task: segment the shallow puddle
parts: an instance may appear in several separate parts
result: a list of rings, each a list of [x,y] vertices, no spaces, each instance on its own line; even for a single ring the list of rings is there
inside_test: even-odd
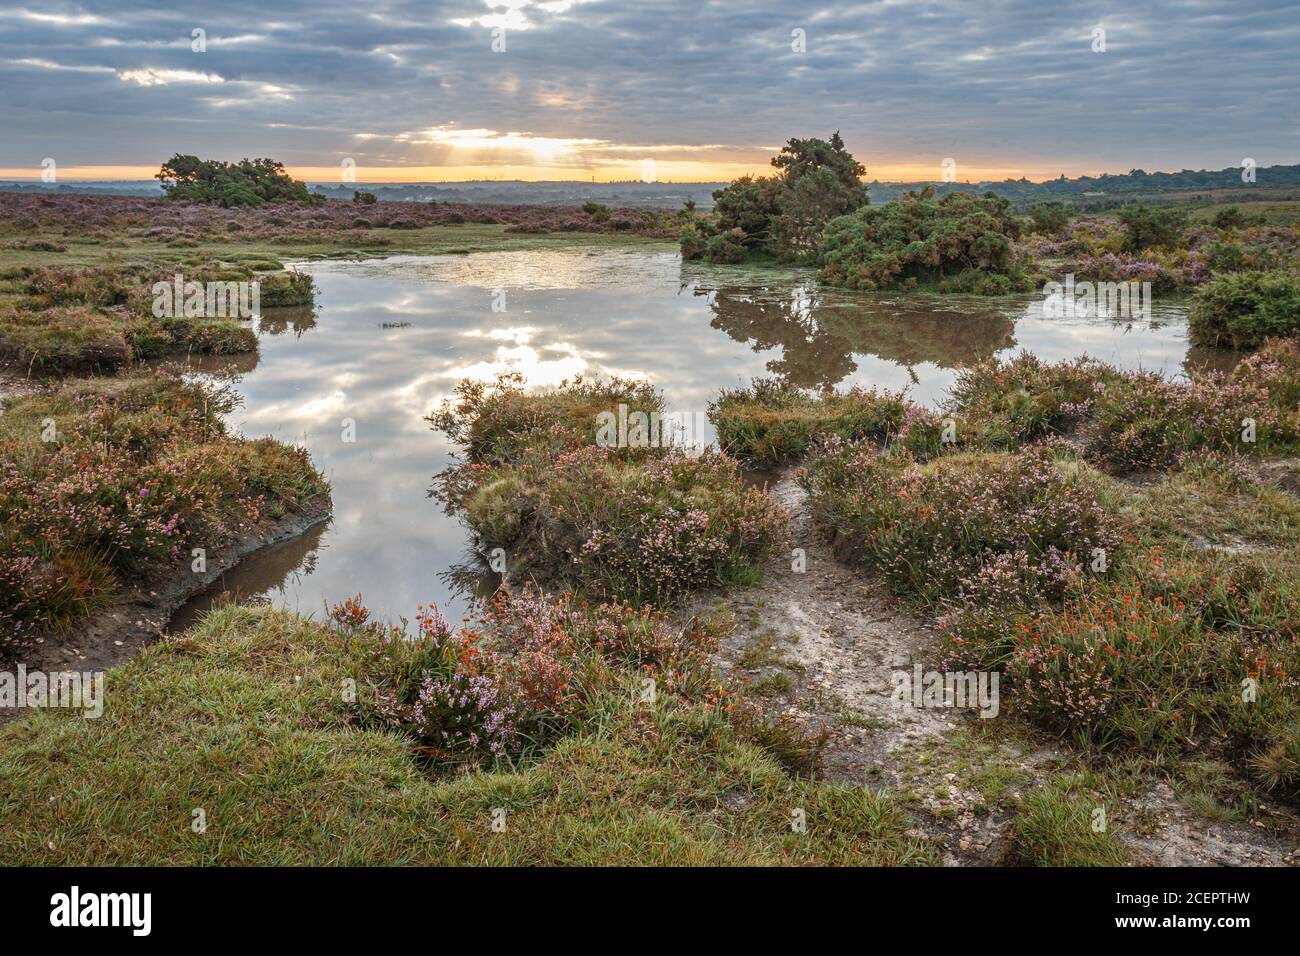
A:
[[[804,387],[867,385],[907,390],[918,403],[939,405],[961,365],[1027,350],[1051,361],[1087,354],[1116,365],[1181,374],[1187,362],[1213,362],[1215,357],[1188,354],[1184,305],[1157,299],[1149,320],[1116,322],[1105,318],[1048,318],[1039,296],[996,300],[864,294],[818,290],[808,271],[696,266],[669,252],[604,249],[497,253],[302,264],[318,282],[315,309],[279,310],[259,322],[259,354],[217,364],[238,374],[243,405],[228,418],[247,437],[267,435],[306,446],[333,486],[334,519],[301,538],[250,558],[179,612],[172,627],[182,627],[221,596],[259,597],[308,615],[359,591],[376,618],[412,618],[418,604],[436,602],[453,621],[468,609],[473,589],[493,586],[477,573],[466,530],[426,495],[433,475],[451,461],[448,445],[424,420],[465,376],[492,380],[500,369],[517,368],[532,385],[552,385],[578,374],[645,377],[664,391],[670,412],[702,413],[721,387],[745,384],[755,376],[777,376]]]

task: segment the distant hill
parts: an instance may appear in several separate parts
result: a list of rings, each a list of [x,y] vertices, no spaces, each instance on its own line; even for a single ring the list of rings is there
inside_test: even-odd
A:
[[[1056,179],[1037,183],[1023,178],[998,182],[870,182],[869,195],[874,203],[886,202],[910,190],[933,186],[939,195],[955,191],[994,192],[1012,199],[1018,207],[1055,200],[1085,211],[1108,209],[1134,199],[1180,199],[1208,193],[1239,192],[1232,201],[1277,198],[1277,190],[1300,189],[1300,164],[1256,168],[1255,184],[1243,183],[1241,168],[1150,173],[1136,168],[1128,173]],[[620,182],[616,183],[496,181],[370,184],[308,183],[313,191],[330,198],[349,200],[357,189],[373,192],[380,200],[535,205],[576,205],[593,200],[613,207],[679,208],[690,199],[702,210],[712,207],[712,192],[726,183]],[[32,182],[0,182],[0,192],[44,192],[58,194],[161,195],[157,181],[73,181],[55,184]]]

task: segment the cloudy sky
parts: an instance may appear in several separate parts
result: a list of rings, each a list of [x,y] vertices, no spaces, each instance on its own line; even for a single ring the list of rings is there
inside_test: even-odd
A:
[[[944,158],[956,160],[959,179],[1225,167],[1251,157],[1261,166],[1300,161],[1300,2],[948,2],[944,0],[802,3],[797,0],[458,0],[411,2],[319,0],[146,4],[123,0],[76,3],[18,0],[0,6],[0,177],[39,177],[43,158],[55,159],[60,177],[148,178],[175,151],[225,159],[270,155],[309,180],[338,180],[344,162],[355,162],[358,181],[638,178],[652,159],[658,179],[717,180],[760,169],[784,139],[840,131],[873,179],[939,179]]]

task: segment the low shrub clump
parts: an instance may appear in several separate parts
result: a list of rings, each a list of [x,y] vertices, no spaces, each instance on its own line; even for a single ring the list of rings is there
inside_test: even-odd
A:
[[[864,207],[828,222],[818,250],[819,278],[831,285],[863,290],[913,288],[922,284],[936,286],[942,291],[998,294],[1033,289],[1035,283],[1013,245],[1020,234],[1020,221],[1009,213],[1009,200],[991,195],[980,197],[966,193],[951,193],[936,200],[931,187],[882,205]]]
[[[814,519],[842,555],[877,568],[892,589],[930,607],[957,602],[969,608],[994,608],[998,614],[1012,607],[1062,598],[1095,559],[1097,550],[1114,549],[1119,541],[1114,518],[1103,506],[1086,475],[1057,461],[1049,450],[1035,447],[1013,455],[950,454],[920,465],[905,454],[880,456],[872,446],[831,440],[806,466],[800,480],[810,494]]]
[[[1189,316],[1189,336],[1194,345],[1242,349],[1259,347],[1268,337],[1293,335],[1300,330],[1300,277],[1290,271],[1232,273],[1218,276],[1199,290]]]
[[[402,732],[432,762],[493,762],[534,756],[561,737],[599,721],[611,698],[633,699],[649,680],[656,692],[727,708],[725,692],[710,675],[708,660],[718,641],[717,623],[699,617],[677,626],[665,614],[616,602],[591,605],[564,594],[550,598],[532,590],[513,595],[501,591],[471,626],[454,632],[434,608],[423,609],[417,618],[418,634],[414,640],[399,638],[389,650],[389,675],[372,699],[359,702],[364,720]]]
[[[541,448],[554,452],[570,451],[597,443],[602,415],[620,416],[620,406],[625,406],[625,418],[640,413],[647,415],[664,413],[663,397],[648,383],[613,378],[605,381],[587,381],[580,376],[546,392],[527,391],[522,375],[507,371],[492,384],[466,379],[457,386],[454,399],[448,400],[426,420],[462,448],[469,461],[479,464],[507,464]]]
[[[636,603],[666,604],[697,588],[752,584],[779,537],[785,517],[780,509],[760,490],[746,486],[733,459],[709,451],[696,456],[677,451],[630,461],[613,449],[590,446],[553,455],[545,451],[529,453],[510,466],[475,468],[469,488],[460,488],[456,499],[484,549],[503,548],[513,574]]]
[[[245,320],[252,316],[233,314],[237,294],[228,283],[257,282],[261,307],[311,304],[315,292],[311,275],[285,270],[263,275],[254,270],[266,267],[281,270],[278,261],[250,260],[232,264],[212,262],[199,266],[70,268],[66,267],[24,268],[8,279],[15,301],[0,310],[0,356],[37,373],[69,374],[113,371],[134,360],[158,357],[173,349],[202,354],[230,354],[256,350],[256,334]],[[173,301],[173,283],[179,274],[186,283],[204,283],[205,294]],[[211,285],[221,289],[221,304],[215,314],[208,311],[206,291]],[[163,288],[164,308],[155,308],[159,288]],[[252,291],[248,291],[244,305],[252,306]]]
[[[1131,744],[1153,752],[1180,752],[1193,743],[1229,744],[1231,758],[1272,787],[1293,790],[1300,784],[1300,643],[1300,584],[1293,561],[1153,548],[1136,556],[1114,575],[1105,576],[1061,607],[1016,622],[1014,647],[1008,666],[1020,706],[1031,720],[1103,745]]]
[[[267,439],[249,441],[227,435],[218,414],[231,408],[228,394],[163,374],[71,382],[52,392],[12,399],[0,417],[0,632],[7,641],[67,629],[113,597],[119,581],[134,577],[153,581],[188,559],[187,546],[204,547],[211,556],[227,543],[266,522],[297,511],[326,495],[325,486],[304,452]]]
[[[697,455],[645,437],[601,434],[600,416],[631,419],[637,410],[648,424],[662,407],[662,398],[647,384],[614,380],[604,383],[573,382],[546,392],[528,393],[518,377],[504,376],[494,387],[462,382],[456,398],[428,419],[466,451],[466,461],[438,475],[433,493],[451,510],[462,513],[485,550],[504,549],[511,574],[575,588],[594,595],[657,604],[673,601],[694,588],[752,583],[782,529],[784,513],[760,491],[746,486],[733,459],[710,451]]]
[[[850,442],[869,438],[882,444],[892,442],[910,429],[916,429],[925,413],[901,394],[855,388],[845,393],[826,392],[817,395],[774,379],[758,379],[747,388],[724,390],[708,412],[715,426],[720,446],[728,453],[754,465],[775,466],[803,456],[818,439],[833,435]]]
[[[1115,472],[1174,468],[1187,453],[1205,451],[1255,455],[1292,449],[1300,439],[1300,374],[1300,341],[1278,338],[1229,373],[1199,372],[1188,381],[1172,381],[1155,372],[1126,372],[1086,359],[1050,365],[1026,354],[1005,362],[994,360],[962,372],[952,391],[950,409],[958,421],[958,438],[963,445],[980,448],[1012,448],[1050,435],[1073,434],[1088,459]]]

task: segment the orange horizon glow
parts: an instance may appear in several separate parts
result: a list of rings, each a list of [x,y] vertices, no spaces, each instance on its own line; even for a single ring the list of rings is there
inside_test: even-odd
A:
[[[343,183],[340,166],[286,166],[289,175],[308,182],[363,186],[399,183],[442,183],[468,181],[587,182],[610,183],[645,179],[648,171],[641,161],[615,161],[595,167],[582,165],[542,164],[525,165],[493,164],[386,166],[356,166],[355,181]],[[744,175],[769,175],[774,171],[768,162],[714,162],[690,160],[655,160],[652,170],[653,182],[702,183],[727,182]],[[1024,177],[1036,183],[1054,179],[1063,174],[1071,178],[1102,173],[1094,167],[967,166],[957,163],[955,181],[965,183],[993,182]],[[57,183],[70,180],[151,180],[159,170],[157,165],[73,165],[57,167]],[[887,182],[941,182],[944,178],[940,163],[911,163],[868,165],[866,179]],[[40,167],[0,167],[0,179],[41,182]]]

